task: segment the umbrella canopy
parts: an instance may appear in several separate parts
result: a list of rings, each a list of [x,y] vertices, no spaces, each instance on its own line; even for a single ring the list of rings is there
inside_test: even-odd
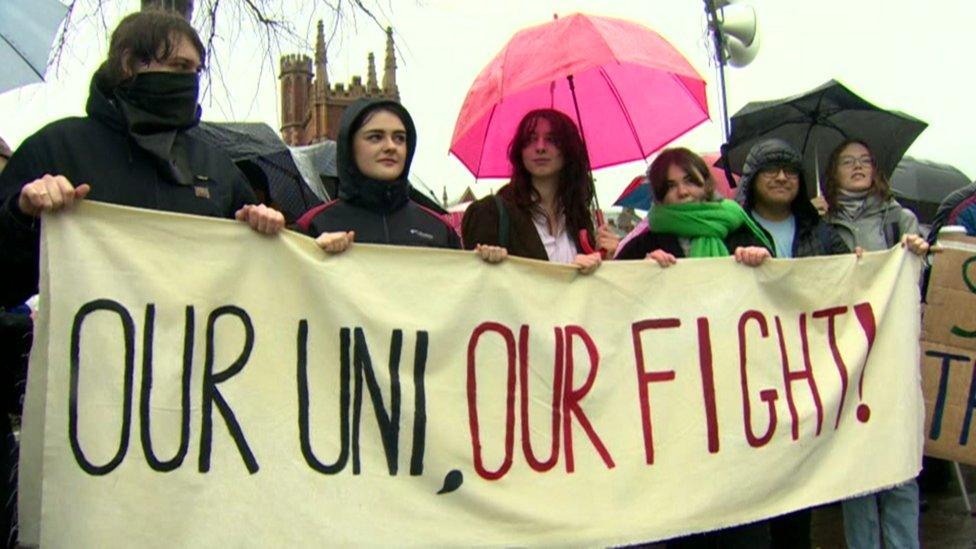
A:
[[[641,175],[631,181],[614,203],[615,206],[626,207],[644,210],[649,210],[653,200],[650,185],[645,176]],[[729,185],[724,170],[714,165],[719,158],[720,154],[716,152],[700,154],[702,158],[709,167],[710,172],[715,182],[715,190],[718,195],[725,198],[734,199],[735,192]],[[734,182],[739,180],[738,176],[733,175]]]
[[[962,225],[966,228],[968,236],[976,236],[976,225],[973,214],[976,213],[976,181],[953,192],[945,198],[939,206],[935,216],[931,223],[930,241],[934,240],[931,236],[938,235],[940,229],[946,225]]]
[[[890,181],[892,190],[900,204],[915,212],[921,223],[931,224],[941,203],[953,192],[969,185],[970,181],[967,176],[953,166],[906,157],[896,167]]]
[[[927,126],[925,122],[896,111],[886,111],[863,99],[834,79],[814,89],[796,96],[769,101],[751,102],[732,116],[730,141],[723,148],[731,170],[740,174],[750,148],[760,140],[776,137],[792,145],[804,158],[804,178],[812,195],[816,194],[815,186],[820,179],[830,154],[844,139],[855,138],[864,140],[870,147],[878,168],[889,177],[908,148]]]
[[[67,12],[67,7],[56,0],[1,0],[0,5],[0,87],[0,93],[33,83],[43,81],[47,66],[51,46]]]
[[[500,178],[512,175],[507,152],[519,122],[528,111],[540,108],[552,108],[564,112],[581,127],[593,169],[645,158],[708,118],[704,80],[680,53],[657,33],[639,24],[617,19],[576,14],[517,32],[476,78],[467,95],[457,120],[450,150],[477,178]]]
[[[335,193],[330,193],[324,184],[324,178],[330,178],[337,179],[338,175],[336,160],[337,143],[331,139],[304,146],[289,147],[295,164],[305,180],[317,196],[325,200],[331,200]]]
[[[274,130],[264,123],[201,122],[191,133],[226,152],[242,170],[255,190],[263,193],[284,215],[289,222],[296,220],[306,211],[324,201],[312,191],[303,177],[295,162],[289,149]]]
[[[645,210],[649,210],[652,202],[652,195],[649,182],[645,175],[639,175],[630,182],[621,193],[613,204],[615,206]]]

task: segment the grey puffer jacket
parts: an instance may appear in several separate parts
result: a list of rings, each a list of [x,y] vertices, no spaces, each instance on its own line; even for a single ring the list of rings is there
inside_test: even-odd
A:
[[[866,251],[877,251],[887,249],[898,243],[905,234],[919,234],[919,226],[916,216],[909,210],[904,208],[893,198],[885,200],[875,195],[868,195],[864,208],[862,208],[853,219],[841,208],[834,208],[828,213],[827,220],[838,232],[850,248],[860,247]]]

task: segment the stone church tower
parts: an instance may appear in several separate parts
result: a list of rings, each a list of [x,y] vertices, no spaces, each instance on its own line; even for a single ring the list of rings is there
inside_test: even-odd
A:
[[[399,93],[396,81],[396,64],[392,28],[386,28],[386,49],[382,85],[378,84],[374,56],[371,52],[368,57],[367,78],[365,85],[360,76],[353,76],[349,84],[339,83],[332,85],[329,81],[323,21],[318,22],[314,64],[307,55],[297,54],[283,56],[280,61],[281,67],[279,78],[281,83],[281,138],[290,146],[306,145],[326,140],[335,140],[338,133],[338,123],[346,106],[360,98],[385,98],[399,101]]]

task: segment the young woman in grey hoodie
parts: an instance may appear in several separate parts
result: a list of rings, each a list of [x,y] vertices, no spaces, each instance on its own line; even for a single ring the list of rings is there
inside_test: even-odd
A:
[[[893,197],[886,176],[876,168],[873,154],[867,144],[860,140],[853,139],[842,142],[832,153],[827,164],[824,193],[829,207],[827,219],[855,252],[883,250],[900,243],[914,253],[924,256],[929,250],[928,244],[918,233],[918,221],[912,212],[900,206]],[[885,547],[918,548],[919,493],[917,482],[913,479],[902,484],[875,493],[849,499],[843,502],[845,535],[848,546],[854,549],[881,547],[882,536]]]

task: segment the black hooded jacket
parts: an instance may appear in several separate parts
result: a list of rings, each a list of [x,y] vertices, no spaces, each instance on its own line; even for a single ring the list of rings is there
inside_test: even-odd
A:
[[[793,240],[792,258],[841,254],[851,252],[841,237],[829,223],[822,222],[816,208],[812,205],[802,178],[802,158],[786,143],[777,139],[769,139],[753,146],[746,159],[736,198],[750,216],[753,216],[753,209],[755,205],[755,187],[754,182],[759,171],[770,165],[793,164],[800,168],[801,178],[799,184],[799,191],[791,206],[796,224],[796,230]],[[728,243],[730,247],[752,245],[747,242],[737,242],[736,238],[742,235],[732,234]],[[772,235],[763,227],[758,225],[772,242]]]
[[[100,77],[98,72],[93,79],[86,108],[88,116],[68,118],[51,123],[26,139],[13,155],[0,177],[0,267],[6,282],[0,286],[0,306],[18,305],[37,291],[39,224],[36,219],[23,215],[17,205],[20,189],[26,184],[47,174],[64,176],[74,185],[89,184],[91,189],[87,199],[135,207],[231,219],[241,206],[257,202],[246,179],[225,153],[181,131],[175,132],[193,178],[189,185],[176,183],[161,160],[138,145],[129,132],[127,123],[121,111],[98,83]]]
[[[417,135],[413,121],[406,109],[395,101],[376,99],[361,99],[346,108],[341,119],[337,143],[337,162],[339,182],[339,198],[310,210],[296,222],[299,228],[314,237],[326,232],[355,231],[355,242],[460,249],[460,239],[455,230],[436,214],[409,200],[408,174],[416,147]],[[395,112],[404,124],[407,134],[407,153],[401,177],[393,182],[373,180],[362,174],[358,168],[353,153],[353,138],[367,114],[380,107]]]

